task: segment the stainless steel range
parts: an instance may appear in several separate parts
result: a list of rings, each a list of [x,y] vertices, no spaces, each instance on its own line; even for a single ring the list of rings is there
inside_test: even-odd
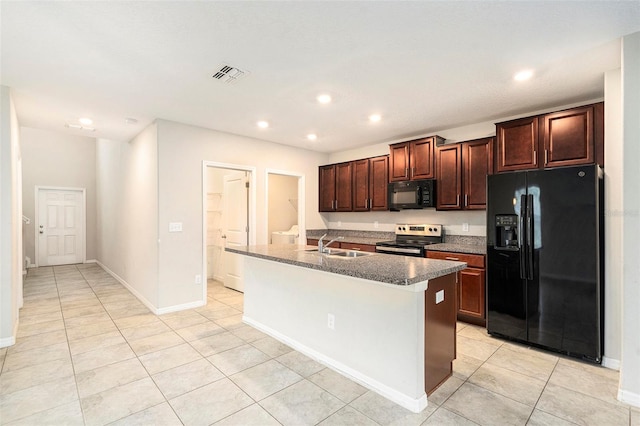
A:
[[[376,245],[376,252],[391,254],[420,257],[424,257],[426,252],[426,246],[443,242],[442,229],[442,225],[438,225],[420,224],[416,225],[406,224],[397,224],[395,232],[396,236],[396,240],[379,242]]]

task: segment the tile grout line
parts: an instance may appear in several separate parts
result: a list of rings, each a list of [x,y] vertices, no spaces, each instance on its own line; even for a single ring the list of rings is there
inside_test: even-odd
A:
[[[60,305],[60,309],[62,317],[67,345],[69,352],[69,356],[73,373],[73,379],[75,384],[76,390],[77,399],[80,410],[82,416],[83,424],[86,425],[86,420],[84,410],[82,406],[75,368],[73,357],[71,350],[70,344],[64,313],[62,307],[62,302],[60,298],[60,291],[58,285],[58,280],[56,276],[56,271],[54,266],[53,268],[53,276],[58,296],[58,300]],[[84,275],[78,270],[83,277],[84,280]],[[89,285],[85,280],[86,284]]]

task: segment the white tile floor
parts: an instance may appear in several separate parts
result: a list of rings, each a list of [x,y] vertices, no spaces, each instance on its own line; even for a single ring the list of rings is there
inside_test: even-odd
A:
[[[207,307],[159,316],[153,315],[119,283],[96,265],[74,265],[30,270],[25,283],[25,304],[21,311],[17,344],[0,350],[0,424],[23,425],[181,425],[422,425],[526,425],[640,425],[640,410],[623,405],[616,400],[618,377],[616,372],[489,337],[482,328],[460,323],[458,333],[458,357],[454,365],[454,375],[429,398],[429,407],[415,415],[241,322],[243,295],[210,281]]]

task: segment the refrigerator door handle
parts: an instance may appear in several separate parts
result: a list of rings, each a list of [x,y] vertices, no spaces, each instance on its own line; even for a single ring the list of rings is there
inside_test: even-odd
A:
[[[534,262],[533,257],[534,249],[533,244],[534,240],[533,229],[533,195],[527,195],[526,218],[527,226],[526,224],[527,231],[526,231],[528,263],[527,268],[527,279],[533,280],[534,268],[533,266]]]
[[[520,232],[518,234],[519,241],[519,245],[520,279],[527,279],[526,266],[526,249],[527,245],[526,240],[525,223],[526,201],[526,196],[521,194],[520,205],[519,228]]]

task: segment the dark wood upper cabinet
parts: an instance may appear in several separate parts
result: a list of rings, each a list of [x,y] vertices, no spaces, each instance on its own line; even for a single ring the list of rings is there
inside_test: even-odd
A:
[[[336,212],[382,210],[388,210],[387,203],[388,169],[388,156],[383,156],[329,165],[319,167],[319,191],[320,197],[319,212]]]
[[[353,162],[347,162],[345,163],[336,164],[336,196],[335,211],[344,212],[353,210],[352,180],[353,178]]]
[[[462,174],[463,170],[461,162],[462,147],[460,143],[446,145],[440,146],[436,151],[436,183],[437,187],[436,194],[436,206],[438,210],[455,209],[460,209],[462,206],[461,202],[462,184]]]
[[[538,134],[539,128],[538,121],[538,117],[530,117],[496,124],[496,136],[497,140],[495,165],[497,173],[508,171],[532,169],[538,167]]]
[[[486,138],[462,143],[463,187],[463,204],[465,209],[486,209],[486,179],[487,175],[492,173],[493,167],[493,154],[494,138]]]
[[[410,179],[409,170],[409,150],[410,142],[405,142],[403,143],[390,145],[389,170],[389,182],[398,181],[405,181]]]
[[[330,212],[335,211],[336,189],[336,166],[334,165],[319,166],[319,212]]]
[[[594,163],[594,106],[587,106],[550,114],[543,115],[544,137],[544,167],[567,166]]]
[[[496,124],[495,173],[508,171],[555,167],[597,163],[604,167],[604,103],[600,102],[570,109]]]
[[[444,138],[437,136],[431,136],[426,138],[390,145],[389,174],[389,181],[402,181],[435,178],[435,169],[434,159],[436,146],[444,144]]]
[[[369,209],[373,211],[381,211],[388,210],[388,200],[387,196],[389,177],[389,156],[385,155],[369,159]]]
[[[484,138],[476,140],[440,146],[436,151],[436,180],[437,188],[436,197],[438,210],[476,209],[486,209],[486,177],[492,169],[491,165],[493,138]]]
[[[369,177],[370,169],[370,163],[369,159],[361,159],[353,162],[353,211],[369,211],[369,203],[370,181]]]

